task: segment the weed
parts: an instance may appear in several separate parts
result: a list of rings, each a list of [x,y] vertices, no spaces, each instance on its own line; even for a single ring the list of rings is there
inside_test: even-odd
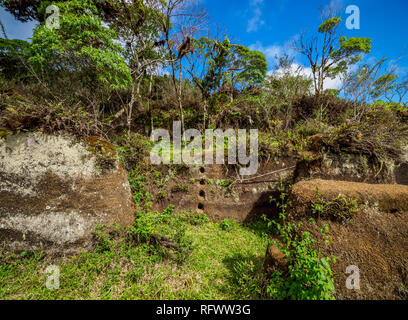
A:
[[[227,231],[231,231],[233,227],[234,222],[231,220],[227,218],[228,219],[224,219],[221,223],[220,226],[222,230]]]
[[[159,201],[165,199],[167,197],[167,193],[165,191],[161,190],[162,191],[157,192],[156,196],[156,200]]]
[[[288,205],[285,193],[281,193],[279,200],[276,201],[277,205],[281,210],[280,217],[280,222],[273,221],[269,224],[274,226],[279,236],[279,241],[275,240],[275,244],[285,256],[287,263],[287,270],[276,270],[272,273],[271,278],[266,290],[268,295],[274,299],[315,300],[329,300],[333,299],[334,288],[333,275],[330,265],[331,261],[335,262],[336,257],[321,257],[319,252],[314,245],[316,241],[311,236],[310,232],[299,232],[300,224],[296,224],[286,221],[286,209]],[[328,227],[326,226],[320,230],[326,242],[329,242],[329,236],[327,235]]]
[[[171,192],[175,193],[180,192],[188,192],[189,188],[189,186],[188,185],[183,183],[179,183],[179,184],[174,185],[171,190]]]
[[[337,221],[341,221],[350,220],[354,214],[358,211],[358,205],[357,200],[349,198],[343,195],[338,196],[334,199],[329,201],[329,200],[324,199],[318,189],[316,187],[316,199],[313,200],[312,205],[312,210],[313,214],[319,218],[327,219],[331,219]]]

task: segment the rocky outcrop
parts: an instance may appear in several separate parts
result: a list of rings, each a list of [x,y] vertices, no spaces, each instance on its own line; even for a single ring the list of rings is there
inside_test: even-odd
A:
[[[299,226],[295,233],[299,235],[304,232],[308,232],[316,241],[314,245],[322,257],[336,256],[336,263],[332,263],[331,267],[334,275],[335,299],[407,299],[408,295],[407,285],[408,277],[408,186],[393,184],[370,184],[354,182],[315,179],[307,181],[300,181],[294,185],[289,196],[287,219]],[[268,246],[265,261],[264,270],[268,278],[273,271],[285,272],[287,266],[284,255],[275,244]],[[345,214],[345,202],[334,202],[341,194],[349,200],[354,199],[357,206],[341,219],[330,216],[330,208],[335,209],[337,213]],[[350,289],[346,285],[346,281],[350,276],[349,267],[358,270],[359,288]],[[325,203],[325,207],[322,212],[318,213],[312,210],[313,203]],[[328,227],[329,242],[322,234],[321,229]],[[329,201],[335,204],[329,208]]]
[[[112,150],[106,150],[107,141],[99,138],[92,139],[89,144],[83,143],[68,135],[47,135],[38,133],[20,134],[0,140],[0,243],[3,248],[13,251],[32,250],[38,249],[42,251],[64,253],[91,248],[92,232],[97,225],[116,225],[126,227],[134,221],[134,206],[126,174]],[[110,168],[100,165],[100,155],[107,152],[112,162]],[[104,148],[97,150],[99,140]]]
[[[297,212],[302,208],[311,204],[318,196],[330,201],[341,195],[357,200],[358,203],[377,207],[384,212],[408,212],[408,186],[393,184],[371,184],[351,182],[330,180],[315,179],[310,181],[305,180],[297,183],[293,186],[291,194],[291,201]]]
[[[185,183],[186,189],[184,192],[171,192],[168,198],[158,202],[153,205],[154,209],[160,211],[167,207],[170,204],[174,205],[177,210],[195,210],[199,212],[203,212],[215,221],[221,221],[227,218],[242,222],[247,222],[258,219],[260,216],[265,215],[272,217],[276,214],[277,210],[271,201],[271,197],[274,198],[278,197],[280,193],[277,189],[282,181],[286,179],[290,179],[293,174],[295,166],[295,160],[287,158],[277,164],[273,162],[266,165],[261,165],[256,175],[239,180],[232,169],[227,175],[224,165],[213,165],[199,166],[191,168],[188,176],[182,177],[180,181],[189,181],[186,179],[191,178],[192,182]],[[172,189],[174,181],[168,184],[168,189]]]

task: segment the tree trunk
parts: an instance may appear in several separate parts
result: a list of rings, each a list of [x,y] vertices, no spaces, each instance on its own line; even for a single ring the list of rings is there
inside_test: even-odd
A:
[[[133,108],[135,100],[135,84],[133,80],[132,84],[131,93],[131,99],[128,105],[127,112],[127,124],[128,130],[127,135],[128,139],[130,138],[131,124]]]
[[[182,102],[182,69],[181,60],[180,62],[179,79],[178,98],[179,107],[180,113],[180,117],[182,133],[184,133],[184,118]]]
[[[208,112],[207,114],[207,109],[208,103],[207,98],[204,98],[203,109],[204,107],[203,123],[203,128],[204,132],[206,128],[206,119]]]
[[[153,73],[151,73],[149,81],[148,98],[148,111],[150,115],[150,126],[151,132],[149,133],[152,133],[154,129],[153,113],[151,105],[152,91]]]

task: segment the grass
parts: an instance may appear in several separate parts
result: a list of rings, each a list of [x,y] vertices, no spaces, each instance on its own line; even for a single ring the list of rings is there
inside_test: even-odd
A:
[[[0,299],[244,299],[259,298],[262,283],[261,272],[268,239],[265,225],[262,221],[247,226],[231,221],[229,230],[223,230],[221,223],[208,222],[187,224],[185,236],[192,241],[192,252],[182,263],[178,262],[160,248],[144,243],[133,245],[121,238],[114,241],[104,239],[104,244],[91,253],[82,253],[69,258],[52,258],[43,254],[27,253],[18,256],[2,252],[0,256]],[[60,269],[60,288],[56,290],[46,289],[46,282],[48,275],[45,271],[49,265],[57,265]]]

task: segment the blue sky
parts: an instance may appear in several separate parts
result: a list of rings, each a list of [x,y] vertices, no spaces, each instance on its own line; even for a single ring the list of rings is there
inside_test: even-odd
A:
[[[398,73],[408,73],[408,0],[340,0],[336,1],[314,0],[239,0],[229,1],[205,0],[203,3],[214,22],[225,27],[228,33],[232,36],[231,40],[240,42],[242,44],[264,52],[268,58],[269,69],[273,69],[275,54],[290,52],[292,39],[303,32],[315,32],[321,22],[318,9],[334,2],[343,7],[342,16],[343,22],[340,30],[342,35],[350,37],[368,37],[372,39],[372,53],[366,56],[366,59],[377,59],[389,56],[391,64],[398,64]],[[349,15],[345,13],[345,8],[350,5],[356,5],[360,10],[360,30],[348,30],[345,25],[346,20]],[[295,55],[296,62],[305,66],[306,62],[300,55]]]
[[[349,37],[368,37],[372,39],[373,43],[372,53],[366,59],[389,57],[392,63],[398,65],[398,73],[408,73],[408,0],[402,0],[307,0],[201,0],[202,4],[206,7],[212,22],[219,26],[224,27],[231,40],[264,52],[268,58],[269,70],[273,68],[275,55],[291,51],[291,40],[302,32],[315,32],[320,22],[318,8],[329,4],[334,1],[344,8],[350,5],[357,5],[360,10],[360,30],[348,30],[345,26],[345,21],[348,16],[343,9],[341,33]],[[28,39],[32,34],[34,22],[24,23],[18,22],[0,7],[0,18],[3,23],[10,38]],[[298,54],[295,58],[298,64],[306,65],[306,61]]]

